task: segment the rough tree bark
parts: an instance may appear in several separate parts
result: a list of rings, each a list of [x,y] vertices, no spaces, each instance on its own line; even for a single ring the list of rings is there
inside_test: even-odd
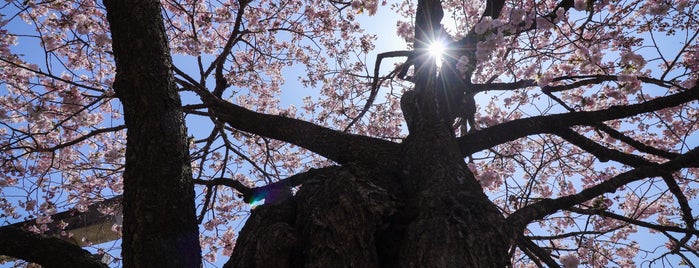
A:
[[[125,267],[199,267],[201,262],[198,228],[195,215],[194,194],[186,130],[181,109],[181,103],[171,70],[172,64],[163,22],[160,3],[155,0],[105,0],[105,4],[112,33],[114,56],[117,68],[114,89],[123,105],[127,130],[126,168],[124,175],[124,199],[123,244],[122,253]]]
[[[418,4],[416,21],[415,64],[415,90],[404,95],[401,104],[410,132],[397,153],[383,153],[381,160],[373,163],[344,163],[306,182],[295,197],[280,205],[262,206],[255,211],[242,231],[232,257],[226,267],[504,267],[508,265],[508,251],[515,242],[516,227],[510,226],[494,204],[489,200],[466,165],[451,127],[452,114],[445,107],[451,105],[445,97],[437,92],[437,87],[444,88],[444,83],[439,84],[434,60],[429,57],[425,47],[441,33],[440,22],[443,14],[439,0],[420,0]],[[277,235],[271,235],[270,229],[285,230]],[[272,266],[267,265],[274,259],[283,261]]]
[[[36,263],[48,268],[54,267],[58,268],[69,267],[108,267],[89,252],[71,243],[55,237],[51,237],[22,230],[23,229],[12,227],[0,228],[0,255],[6,255]]]
[[[573,132],[571,126],[588,125],[679,105],[699,99],[699,86],[641,103],[588,112],[575,112],[514,120],[456,138],[450,126],[456,115],[451,108],[460,109],[460,97],[484,90],[464,79],[457,73],[436,73],[433,59],[428,58],[425,48],[440,32],[439,23],[443,15],[439,0],[418,0],[414,67],[416,87],[402,96],[401,104],[410,134],[402,144],[336,131],[296,119],[257,113],[223,100],[216,94],[195,87],[190,89],[198,93],[212,116],[236,129],[298,145],[334,161],[337,165],[298,174],[279,183],[253,189],[231,183],[248,200],[257,199],[257,194],[303,184],[297,194],[254,209],[237,239],[235,249],[225,267],[507,267],[514,245],[551,267],[560,267],[547,252],[522,235],[526,225],[545,216],[613,191],[625,184],[651,176],[665,176],[683,168],[699,166],[699,148],[683,154],[668,154],[666,163],[656,164],[607,148]],[[128,134],[125,173],[123,254],[125,267],[199,267],[201,261],[194,207],[194,197],[187,143],[180,102],[170,69],[171,63],[158,0],[105,0],[112,32],[117,71],[115,89],[124,106]],[[541,133],[554,134],[602,159],[611,159],[635,168],[578,193],[532,203],[505,217],[488,198],[464,162],[464,157],[478,151],[526,136]],[[66,257],[85,258],[86,266],[94,260],[75,247],[8,229],[0,230],[0,237],[26,237],[30,245],[43,245],[48,249],[68,250],[39,254],[44,256],[66,251]],[[50,266],[52,260],[38,259],[21,251],[8,251],[3,249],[28,248],[18,242],[0,238],[0,254],[13,255]],[[472,52],[475,36],[470,35],[450,45],[453,60]],[[503,1],[489,1],[484,15],[498,18]],[[74,259],[58,258],[53,264],[60,268]],[[559,6],[570,9],[573,1],[565,0]],[[443,64],[454,65],[452,60]]]

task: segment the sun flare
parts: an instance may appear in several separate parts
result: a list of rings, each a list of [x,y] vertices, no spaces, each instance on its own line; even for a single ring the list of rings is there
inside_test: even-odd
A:
[[[444,44],[440,41],[436,41],[432,43],[429,48],[429,52],[432,56],[437,57],[441,57],[445,50],[445,48]]]
[[[443,42],[439,41],[434,41],[429,47],[429,52],[432,57],[434,57],[436,62],[437,66],[440,66],[441,64],[443,53],[444,53],[446,48]]]

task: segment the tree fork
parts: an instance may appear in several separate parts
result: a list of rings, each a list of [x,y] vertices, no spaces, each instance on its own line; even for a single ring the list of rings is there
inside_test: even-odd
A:
[[[445,86],[438,83],[435,62],[426,53],[426,48],[441,29],[440,21],[443,15],[440,2],[435,0],[420,0],[418,4],[416,23],[415,60],[415,91],[407,91],[400,103],[409,129],[409,137],[401,144],[397,159],[383,159],[382,163],[399,162],[398,166],[383,165],[384,170],[378,171],[365,163],[356,165],[346,162],[336,170],[320,175],[304,184],[297,196],[280,205],[264,205],[256,210],[242,233],[227,267],[261,267],[271,256],[264,254],[266,250],[274,251],[276,257],[284,260],[281,267],[506,267],[509,263],[509,250],[515,242],[516,233],[493,203],[488,199],[480,185],[466,165],[451,127],[450,116],[438,109],[445,101],[435,92]],[[272,242],[267,234],[272,227],[283,230]],[[397,155],[382,150],[377,147],[378,154],[390,158]]]
[[[443,13],[440,2],[433,0],[422,0],[418,2],[415,27],[416,35],[416,72],[414,102],[407,101],[401,108],[408,108],[413,127],[404,143],[401,163],[402,171],[401,178],[408,195],[414,197],[409,201],[416,212],[416,217],[407,228],[404,246],[401,250],[401,267],[505,267],[509,261],[508,250],[514,242],[514,230],[508,227],[504,218],[496,207],[482,191],[481,187],[465,164],[451,127],[451,116],[440,111],[440,106],[447,105],[437,90],[447,90],[439,86],[434,59],[428,57],[425,49],[441,31],[440,23]]]

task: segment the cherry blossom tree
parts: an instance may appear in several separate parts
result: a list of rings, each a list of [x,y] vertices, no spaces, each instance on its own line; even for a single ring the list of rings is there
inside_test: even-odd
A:
[[[699,241],[692,208],[697,206],[698,117],[699,34],[696,1],[568,1],[446,1],[426,0],[393,2],[304,0],[218,1],[28,1],[4,1],[0,19],[0,205],[4,227],[0,227],[0,254],[48,266],[69,267],[79,261],[86,266],[103,266],[92,254],[64,241],[76,238],[67,223],[51,217],[68,209],[78,214],[119,196],[122,206],[97,206],[103,215],[123,214],[123,225],[115,224],[112,231],[122,235],[120,253],[109,265],[193,267],[212,264],[225,255],[226,267],[536,267],[698,265]],[[384,11],[401,16],[394,29],[408,46],[373,54],[378,37],[367,33],[372,28],[393,26],[360,24],[361,18]],[[429,53],[437,42],[445,47],[442,54]],[[100,255],[109,249],[97,244],[94,249]],[[10,224],[31,219],[20,229]]]

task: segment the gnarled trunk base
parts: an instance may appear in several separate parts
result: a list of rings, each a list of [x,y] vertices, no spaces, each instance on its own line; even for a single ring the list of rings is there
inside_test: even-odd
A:
[[[507,252],[511,245],[510,238],[503,237],[504,219],[488,202],[484,195],[470,195],[466,192],[456,195],[418,201],[417,196],[408,197],[402,187],[391,185],[380,186],[376,182],[387,181],[393,172],[383,170],[379,174],[368,169],[350,165],[327,170],[305,183],[295,196],[283,203],[274,205],[263,205],[256,208],[240,234],[232,256],[225,267],[505,267],[509,259]],[[393,175],[392,180],[400,181],[399,176]]]

